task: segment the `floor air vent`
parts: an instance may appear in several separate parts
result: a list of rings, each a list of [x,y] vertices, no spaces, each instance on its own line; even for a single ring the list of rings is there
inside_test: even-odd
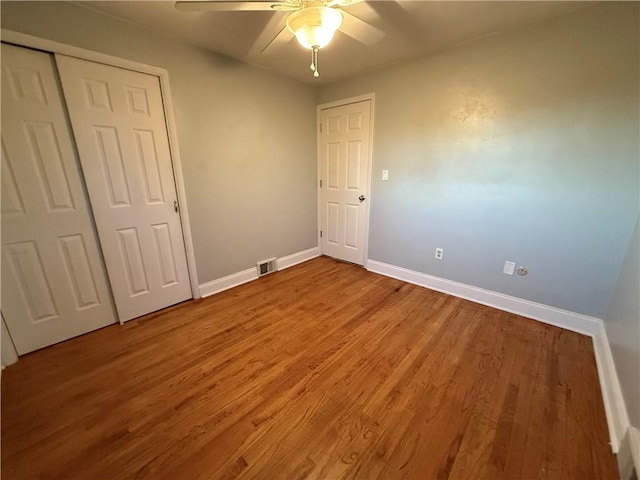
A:
[[[270,259],[264,260],[257,263],[257,271],[259,277],[277,271],[276,261],[277,259],[275,257]]]

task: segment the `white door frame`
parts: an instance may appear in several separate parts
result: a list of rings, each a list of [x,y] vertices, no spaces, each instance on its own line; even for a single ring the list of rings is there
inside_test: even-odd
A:
[[[371,199],[371,183],[373,171],[373,149],[375,98],[375,92],[361,95],[317,105],[317,119],[316,123],[317,127],[317,181],[316,183],[317,193],[318,247],[321,255],[323,254],[322,249],[322,243],[319,237],[320,231],[322,227],[321,208],[321,190],[319,180],[322,174],[321,169],[321,135],[320,128],[322,111],[331,108],[343,106],[365,101],[370,101],[370,117],[368,158],[369,162],[369,170],[367,176],[365,211],[364,259],[363,267],[367,269],[368,257],[369,226]]]
[[[173,171],[180,208],[181,223],[192,295],[194,299],[201,298],[198,282],[193,244],[181,163],[176,125],[175,123],[168,71],[162,68],[141,63],[85,49],[6,29],[1,29],[1,40],[4,42],[53,53],[57,53],[95,62],[148,74],[158,77],[159,79],[166,121],[170,152],[172,160]]]

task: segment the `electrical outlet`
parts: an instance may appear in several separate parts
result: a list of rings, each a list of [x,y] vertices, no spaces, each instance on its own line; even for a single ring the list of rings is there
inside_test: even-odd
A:
[[[382,171],[382,178],[381,176],[382,181],[388,181],[389,179],[389,170],[385,170],[387,169],[383,170]]]
[[[434,254],[435,259],[440,260],[444,259],[443,258],[444,250],[443,248],[436,248],[435,251],[435,256]]]

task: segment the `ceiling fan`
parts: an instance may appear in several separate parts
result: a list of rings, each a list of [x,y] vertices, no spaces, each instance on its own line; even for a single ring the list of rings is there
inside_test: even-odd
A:
[[[312,61],[310,67],[313,72],[314,77],[319,77],[318,66],[318,51],[329,44],[337,30],[347,35],[366,45],[372,45],[385,36],[384,32],[345,11],[345,8],[366,0],[251,0],[247,1],[235,0],[178,0],[175,5],[177,9],[185,12],[224,11],[265,11],[290,12],[286,19],[286,26],[281,26],[281,19],[276,19],[280,31],[274,36],[269,35],[268,41],[260,53],[279,44],[285,43],[294,35],[300,44],[312,52]],[[265,38],[261,35],[259,41]]]

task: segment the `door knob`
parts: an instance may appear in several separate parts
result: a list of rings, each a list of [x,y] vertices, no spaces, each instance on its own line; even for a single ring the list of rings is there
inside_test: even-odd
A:
[[[365,196],[364,195],[360,195],[359,197],[359,201],[362,202],[365,200]]]

